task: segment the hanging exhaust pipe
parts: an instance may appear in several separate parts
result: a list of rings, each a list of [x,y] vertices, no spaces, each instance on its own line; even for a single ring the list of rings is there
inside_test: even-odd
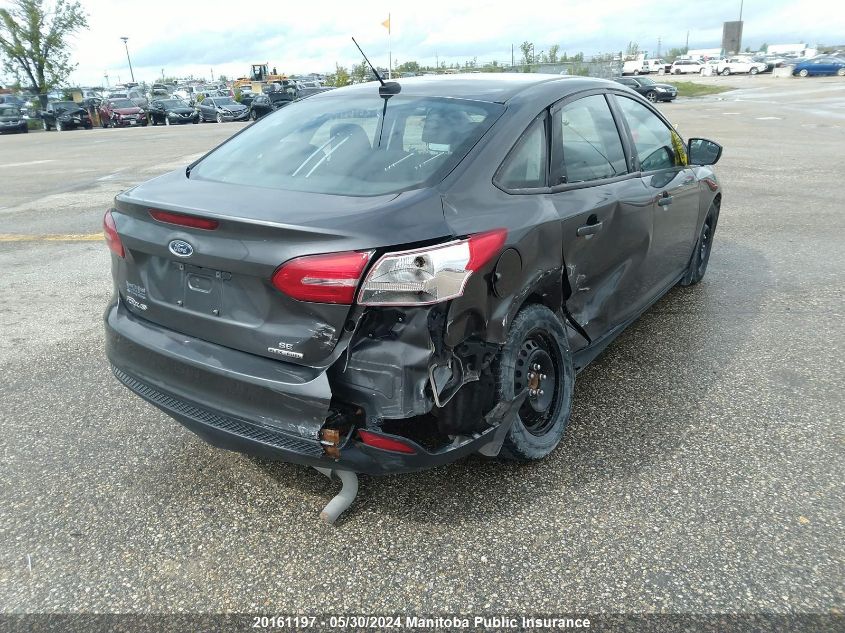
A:
[[[340,491],[335,497],[333,497],[320,513],[320,518],[330,525],[334,524],[338,517],[350,507],[357,495],[358,489],[358,478],[356,473],[349,471],[315,467],[315,469],[331,479],[333,475],[337,477],[343,485]]]

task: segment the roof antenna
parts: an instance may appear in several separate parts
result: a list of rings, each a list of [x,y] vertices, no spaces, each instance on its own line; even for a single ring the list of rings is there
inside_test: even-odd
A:
[[[367,63],[370,67],[375,77],[380,83],[379,92],[380,96],[387,98],[401,91],[401,85],[396,82],[385,82],[379,73],[358,44],[354,37],[351,39],[361,53]]]

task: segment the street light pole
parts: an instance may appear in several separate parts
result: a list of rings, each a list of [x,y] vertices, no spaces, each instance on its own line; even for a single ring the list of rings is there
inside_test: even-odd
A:
[[[124,43],[128,60],[130,72],[132,78],[132,82],[135,83],[134,72],[132,68],[131,61],[128,50],[128,39],[130,38],[124,36],[120,38]]]

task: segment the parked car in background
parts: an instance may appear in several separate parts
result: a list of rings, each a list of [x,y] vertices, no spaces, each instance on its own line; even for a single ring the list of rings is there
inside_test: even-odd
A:
[[[620,77],[615,80],[619,83],[629,87],[647,98],[650,102],[673,101],[677,96],[677,88],[670,84],[657,83],[653,80],[647,77]]]
[[[629,60],[623,61],[622,72],[623,75],[632,75],[647,74],[649,70],[644,63],[644,60],[640,59],[635,59],[633,60]]]
[[[195,103],[196,95],[193,86],[180,86],[174,90],[172,94],[173,97],[181,99],[190,105],[192,105]]]
[[[115,91],[109,93],[108,99],[129,99],[135,103],[139,107],[146,108],[148,104],[148,100],[139,89],[130,89],[123,91]]]
[[[845,59],[837,56],[819,56],[797,63],[793,70],[793,74],[802,77],[821,75],[832,75],[845,76]]]
[[[224,97],[206,97],[199,105],[198,110],[200,122],[207,121],[216,121],[219,123],[230,121],[247,120],[249,113],[249,108],[237,102],[231,97],[226,96]]]
[[[81,128],[92,129],[93,125],[88,112],[77,103],[72,101],[56,101],[47,103],[46,110],[42,111],[40,115],[42,122],[43,129],[48,131],[52,129],[59,131]]]
[[[250,105],[249,114],[249,118],[254,121],[272,112],[288,105],[293,102],[293,98],[287,92],[274,92],[255,96]]]
[[[27,100],[24,98],[17,95],[6,94],[4,95],[0,94],[0,105],[10,105],[15,106],[22,110],[26,108]]]
[[[675,60],[671,66],[671,74],[700,74],[706,68],[703,62],[696,60]]]
[[[167,125],[187,123],[193,123],[195,124],[199,122],[199,114],[196,109],[192,107],[180,99],[172,98],[166,99],[153,100],[150,104],[148,111],[149,120],[152,125],[163,124]]]
[[[28,133],[28,125],[19,107],[10,103],[11,104],[0,104],[0,133],[15,132]]]
[[[117,381],[214,445],[279,460],[337,470],[378,474],[408,472],[439,466],[474,453],[525,461],[542,460],[561,443],[570,416],[577,375],[617,336],[674,286],[697,284],[706,273],[723,196],[714,168],[722,147],[705,139],[684,140],[651,103],[615,82],[589,78],[503,73],[401,81],[385,100],[377,82],[341,88],[296,102],[246,128],[190,165],[119,193],[104,220],[114,291],[105,313],[105,350]]]
[[[732,74],[748,74],[755,75],[768,69],[768,65],[764,62],[757,62],[747,57],[736,56],[717,60],[714,66],[714,73],[726,76]]]
[[[147,126],[147,118],[144,110],[133,101],[127,98],[110,98],[101,103],[99,110],[100,123],[103,128],[112,127],[122,127]]]

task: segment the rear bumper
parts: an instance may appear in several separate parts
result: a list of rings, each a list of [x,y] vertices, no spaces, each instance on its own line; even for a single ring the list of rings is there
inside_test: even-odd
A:
[[[472,437],[468,437],[432,452],[402,437],[403,442],[414,449],[416,453],[401,453],[370,447],[349,436],[342,440],[339,459],[330,458],[324,453],[318,433],[329,413],[331,390],[325,372],[240,352],[168,330],[132,315],[118,303],[108,306],[105,314],[106,350],[115,377],[133,392],[160,409],[211,444],[219,447],[269,459],[375,475],[417,471],[452,462],[502,438],[509,425],[500,424]]]

